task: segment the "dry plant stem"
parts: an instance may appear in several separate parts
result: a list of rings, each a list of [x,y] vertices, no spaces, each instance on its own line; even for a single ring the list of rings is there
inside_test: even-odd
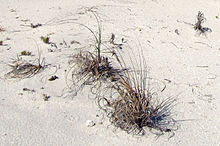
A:
[[[197,21],[195,25],[194,24],[194,29],[200,32],[200,34],[204,33],[203,34],[206,32],[212,32],[212,30],[211,29],[207,27],[203,27],[202,24],[202,22],[203,24],[206,19],[207,18],[205,18],[203,13],[199,11],[197,17]]]
[[[100,63],[101,61],[101,50],[102,38],[101,27],[100,20],[98,16],[95,12],[91,11],[95,18],[97,22],[98,28],[98,38],[95,34],[94,31],[87,26],[83,24],[79,24],[82,26],[88,29],[93,35],[96,41],[97,45],[95,47],[97,51],[98,62]]]
[[[197,17],[197,21],[194,27],[195,30],[199,30],[202,31],[202,27],[203,29],[202,24],[203,22],[204,24],[205,18],[203,13],[199,11]]]
[[[101,29],[102,31],[100,18],[96,12],[91,9],[93,8],[89,8],[88,10],[87,8],[85,13],[89,12],[92,13],[96,20],[98,27],[97,25],[98,29],[98,37],[96,34],[93,30],[84,24],[76,22],[74,21],[78,19],[70,19],[57,21],[59,22],[56,24],[62,24],[71,23],[76,24],[82,26],[88,30],[88,32],[89,30],[95,39],[96,43],[95,47],[96,51],[96,52],[98,59],[99,63],[101,60],[101,52],[102,38],[102,34]]]

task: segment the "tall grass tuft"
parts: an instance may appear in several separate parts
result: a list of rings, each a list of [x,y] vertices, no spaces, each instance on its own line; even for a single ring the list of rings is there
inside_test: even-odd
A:
[[[152,79],[148,76],[148,72],[146,70],[147,67],[144,58],[139,55],[142,59],[140,59],[138,67],[140,69],[139,71],[135,70],[134,62],[133,64],[132,62],[133,70],[127,70],[124,76],[120,76],[120,79],[109,87],[112,93],[110,97],[105,95],[97,97],[99,107],[104,110],[109,118],[111,123],[116,127],[120,128],[128,133],[132,133],[134,134],[141,135],[145,134],[144,126],[151,129],[155,129],[161,132],[169,132],[173,130],[171,125],[175,123],[171,115],[171,110],[173,105],[174,99],[169,98],[165,99],[160,98],[157,92],[161,91],[153,91],[153,90],[150,83]],[[161,92],[166,88],[164,87]]]

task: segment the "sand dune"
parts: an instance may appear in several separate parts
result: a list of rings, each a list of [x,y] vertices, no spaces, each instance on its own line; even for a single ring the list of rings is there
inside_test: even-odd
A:
[[[126,145],[137,146],[146,145],[205,145],[210,146],[219,145],[220,113],[220,42],[220,1],[216,0],[205,1],[199,0],[192,1],[188,0],[141,0],[137,1],[133,0],[67,0],[63,1],[55,0],[9,0],[5,1],[1,0],[0,11],[0,42],[0,65],[0,145],[4,146],[15,145],[86,145]],[[108,119],[98,107],[94,98],[90,93],[90,88],[86,87],[78,92],[77,96],[73,96],[65,91],[66,84],[65,79],[69,56],[84,48],[89,48],[89,44],[94,44],[94,38],[89,31],[75,22],[83,24],[95,31],[97,30],[97,23],[93,16],[85,13],[85,9],[92,9],[99,15],[102,25],[102,36],[103,42],[109,41],[112,33],[116,35],[114,40],[120,44],[122,37],[128,45],[122,46],[121,53],[128,65],[130,64],[129,55],[138,61],[138,54],[141,50],[150,71],[150,77],[156,79],[165,84],[167,88],[158,96],[165,97],[172,97],[176,99],[176,103],[172,111],[173,117],[177,122],[177,129],[171,132],[166,132],[158,138],[146,128],[146,135],[141,137],[129,134],[111,125]],[[41,61],[45,58],[41,65],[46,64],[45,68],[32,77],[21,79],[9,79],[5,75],[13,69],[8,65],[19,56],[25,61],[37,63],[39,56],[38,48],[41,55]],[[206,20],[202,25],[210,30],[201,34],[194,30],[193,26],[196,22],[198,11],[202,11]],[[46,44],[40,39],[42,36],[50,38],[50,43]],[[32,52],[30,56],[21,56],[22,51]],[[47,81],[53,75],[59,77],[53,81]],[[88,127],[88,120],[94,121],[95,125]],[[45,102],[45,96],[50,98]],[[36,26],[36,28],[31,27],[31,24]]]

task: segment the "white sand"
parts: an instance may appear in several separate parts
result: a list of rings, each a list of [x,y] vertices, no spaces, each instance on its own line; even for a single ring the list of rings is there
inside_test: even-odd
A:
[[[57,0],[1,0],[0,7],[0,26],[6,30],[0,33],[0,38],[5,45],[0,47],[0,67],[1,71],[0,88],[0,145],[4,146],[15,145],[75,145],[101,145],[134,145],[159,145],[205,145],[209,146],[219,145],[220,135],[219,131],[220,127],[220,91],[220,1],[216,0],[205,1],[201,0],[151,0],[92,0],[67,0],[63,1]],[[88,98],[89,89],[85,89],[72,99],[71,97],[65,98],[59,96],[66,85],[64,80],[69,56],[78,48],[88,44],[88,41],[92,42],[92,35],[75,24],[69,24],[57,25],[57,20],[78,18],[78,22],[83,23],[95,31],[96,27],[96,21],[87,15],[76,14],[80,8],[95,6],[103,22],[103,39],[108,40],[113,32],[119,41],[122,37],[126,39],[134,52],[141,46],[152,77],[165,82],[167,87],[162,96],[171,96],[177,98],[177,104],[174,108],[174,117],[178,122],[179,128],[173,133],[166,133],[155,140],[155,134],[148,132],[146,136],[137,138],[118,129],[114,132],[114,127],[109,125],[107,118],[101,125],[102,117],[94,100]],[[5,80],[4,75],[12,69],[7,65],[23,50],[31,51],[35,56],[22,58],[26,60],[34,60],[37,56],[37,46],[33,39],[36,41],[46,60],[46,64],[52,64],[48,68],[31,78],[19,80]],[[198,11],[202,11],[207,19],[203,26],[211,28],[212,32],[205,35],[198,35],[191,25],[185,23],[195,23]],[[39,37],[49,35],[51,42],[58,44],[58,49],[53,48],[41,41]],[[53,19],[54,24],[46,25],[34,29],[24,25],[35,24],[39,23],[44,24]],[[55,74],[60,78],[51,82],[47,80],[56,70],[55,66],[59,67]],[[96,125],[90,128],[86,125],[87,120],[95,121]],[[50,95],[49,101],[44,101],[42,94]],[[34,93],[21,90],[24,88],[35,89]],[[123,55],[127,57],[128,51],[123,47]],[[69,44],[74,40],[82,44]],[[179,36],[174,32],[178,28]],[[61,44],[65,40],[67,46]],[[52,48],[54,52],[47,51]]]

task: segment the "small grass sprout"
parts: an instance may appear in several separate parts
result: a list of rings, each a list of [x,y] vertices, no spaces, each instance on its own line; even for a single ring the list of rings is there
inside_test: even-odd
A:
[[[29,51],[25,51],[25,50],[20,53],[22,56],[30,56],[32,53]]]
[[[42,36],[40,37],[43,42],[47,44],[51,43],[49,41],[49,37],[47,35],[46,37]]]

